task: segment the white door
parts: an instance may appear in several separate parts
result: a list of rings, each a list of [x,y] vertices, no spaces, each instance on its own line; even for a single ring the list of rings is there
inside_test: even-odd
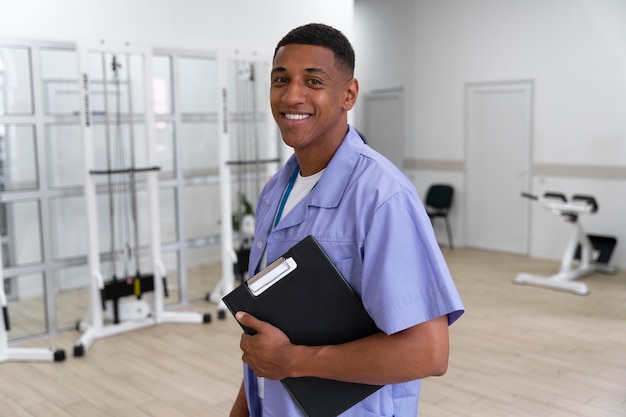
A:
[[[529,219],[530,205],[528,200],[520,196],[520,192],[528,192],[530,187],[530,171],[532,124],[533,81],[521,81],[517,82],[466,84],[466,155],[467,159],[466,182],[466,246],[483,249],[527,255],[529,251]]]
[[[400,169],[402,169],[404,153],[404,126],[403,117],[404,111],[402,89],[381,91],[365,95],[365,117],[363,127],[355,126],[357,130],[363,133],[369,145],[386,157]]]

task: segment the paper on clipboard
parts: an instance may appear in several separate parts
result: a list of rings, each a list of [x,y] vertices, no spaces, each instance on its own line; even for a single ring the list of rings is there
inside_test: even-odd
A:
[[[295,260],[291,257],[288,258],[280,257],[270,265],[254,276],[249,279],[246,284],[254,296],[258,296],[274,284],[297,268]]]

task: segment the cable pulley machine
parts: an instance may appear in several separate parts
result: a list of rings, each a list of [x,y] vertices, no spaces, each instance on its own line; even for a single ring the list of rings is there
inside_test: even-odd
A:
[[[239,213],[240,206],[234,211],[238,219],[235,226],[228,220],[232,211],[233,193],[233,170],[236,174],[237,190],[234,197],[238,206],[250,204],[249,199],[254,201],[259,194],[265,179],[275,172],[280,161],[278,146],[276,148],[276,157],[265,157],[261,156],[272,148],[271,141],[276,138],[275,126],[270,112],[260,113],[257,108],[257,89],[259,85],[259,78],[256,68],[262,63],[257,60],[248,60],[238,56],[221,55],[218,60],[219,64],[218,78],[221,101],[218,112],[220,122],[219,141],[219,168],[221,209],[222,277],[213,290],[206,295],[206,301],[218,303],[218,319],[226,318],[226,307],[221,299],[234,288],[235,270],[238,280],[242,281],[247,270],[250,247],[254,232],[254,218],[252,213]],[[232,247],[234,236],[234,227],[241,242],[237,251]],[[271,127],[267,135],[263,135],[258,131],[261,123]],[[245,184],[252,174],[254,187],[246,189]],[[236,143],[235,158],[231,156],[230,143]],[[262,138],[268,137],[268,142],[262,146]]]
[[[147,48],[132,48],[127,45],[111,47],[103,43],[98,45],[79,45],[80,68],[81,116],[84,137],[85,181],[84,190],[86,202],[89,244],[90,296],[91,304],[88,317],[76,325],[84,333],[74,346],[74,356],[83,356],[86,350],[98,339],[163,323],[207,323],[211,321],[210,313],[180,312],[168,312],[164,310],[164,296],[168,295],[164,266],[161,259],[161,247],[158,181],[159,167],[155,165],[154,118],[152,106],[152,78],[151,51]],[[102,72],[103,122],[104,128],[106,169],[94,169],[95,151],[94,140],[93,81],[89,71],[91,53],[100,57]],[[109,255],[111,280],[104,280],[101,268],[100,239],[98,221],[96,177],[106,177],[106,195],[108,199],[110,246]],[[141,273],[140,262],[138,188],[139,184],[137,178],[140,173],[146,177],[148,217],[150,241],[149,247],[153,271],[149,273]],[[144,112],[142,121],[145,128],[145,138],[146,166],[136,167],[133,101],[134,88],[143,89]],[[131,58],[139,58],[143,66],[141,87],[131,84]],[[115,98],[115,130],[111,129],[110,117],[113,104],[108,101],[111,96]],[[111,305],[112,324],[104,322],[103,311]],[[143,295],[149,292],[152,300],[151,305],[142,299]],[[113,92],[106,77],[109,72],[113,75]],[[122,102],[122,85],[126,91],[127,103]],[[124,139],[123,126],[128,127],[128,140]],[[122,106],[127,106],[127,114],[122,114]],[[125,81],[122,81],[122,71],[125,71]]]

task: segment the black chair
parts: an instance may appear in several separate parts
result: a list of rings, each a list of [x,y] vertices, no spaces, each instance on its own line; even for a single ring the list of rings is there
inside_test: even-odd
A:
[[[448,238],[449,246],[452,250],[453,246],[453,241],[451,231],[451,229],[448,218],[448,213],[452,203],[454,193],[454,189],[452,186],[445,184],[432,184],[426,193],[425,206],[426,210],[432,222],[433,219],[437,217],[443,217],[445,221]]]

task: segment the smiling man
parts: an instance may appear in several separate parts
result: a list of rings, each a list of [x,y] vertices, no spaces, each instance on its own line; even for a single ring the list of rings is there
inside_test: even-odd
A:
[[[294,154],[264,188],[257,203],[255,236],[250,256],[249,272],[257,272],[309,234],[316,238],[359,297],[381,332],[341,345],[319,346],[294,345],[281,330],[242,311],[235,314],[240,323],[257,331],[255,335],[242,334],[240,346],[243,352],[244,382],[231,411],[231,417],[252,416],[280,417],[303,416],[301,411],[280,382],[283,378],[308,376],[385,386],[345,412],[341,416],[380,416],[413,417],[417,415],[421,378],[445,374],[448,366],[449,347],[448,326],[463,314],[463,306],[433,233],[430,221],[411,182],[391,163],[365,143],[348,123],[347,115],[357,100],[359,85],[354,76],[354,51],[345,36],[334,28],[321,24],[310,24],[293,29],[277,45],[273,61],[270,96],[272,111],[285,143],[294,149]]]

